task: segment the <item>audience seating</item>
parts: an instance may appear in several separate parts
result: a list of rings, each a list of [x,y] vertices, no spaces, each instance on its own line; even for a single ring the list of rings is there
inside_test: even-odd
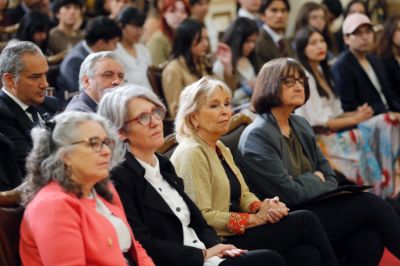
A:
[[[230,123],[228,132],[223,136],[222,136],[220,140],[229,148],[234,158],[237,151],[240,137],[243,131],[252,121],[249,117],[243,114],[239,113],[232,116]]]
[[[68,49],[57,54],[50,56],[46,56],[46,59],[48,63],[49,67],[48,76],[47,74],[47,79],[49,86],[46,90],[46,95],[49,96],[55,96],[56,85],[56,81],[59,74],[59,71],[61,63],[64,58],[68,52]]]
[[[19,23],[16,23],[16,24],[8,26],[0,26],[0,35],[4,36],[8,36],[7,37],[6,39],[1,38],[4,40],[10,39],[15,35],[18,30],[19,26]]]
[[[154,92],[161,100],[164,104],[168,110],[168,108],[162,85],[162,74],[163,70],[166,65],[166,63],[159,65],[155,65],[149,66],[147,72],[147,76]],[[167,111],[166,119],[165,117],[164,122],[164,135],[166,136],[170,134],[174,131],[174,119],[170,117],[169,116]]]
[[[10,191],[0,192],[0,265],[15,266],[21,265],[19,254],[19,229],[23,214],[25,208],[20,205],[21,201],[21,189],[24,184]]]

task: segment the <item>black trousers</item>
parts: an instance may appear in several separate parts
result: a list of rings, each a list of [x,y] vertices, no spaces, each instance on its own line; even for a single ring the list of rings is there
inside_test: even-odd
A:
[[[279,252],[284,258],[287,265],[294,266],[319,266],[338,265],[336,259],[335,254],[330,244],[326,234],[321,224],[315,215],[308,211],[294,211],[284,218],[279,223],[273,224],[268,224],[247,229],[243,235],[227,236],[223,242],[233,244],[239,248],[252,250],[259,249],[270,249]]]
[[[283,258],[279,253],[269,250],[253,250],[255,251],[250,251],[240,256],[232,258],[227,258],[226,260],[219,264],[219,266],[268,266],[284,266],[286,265]]]
[[[319,218],[335,250],[338,254],[341,261],[341,265],[374,266],[378,265],[383,253],[384,245],[398,258],[400,258],[400,219],[394,210],[386,201],[371,193],[364,192],[360,193],[346,194],[301,206],[297,208],[309,210],[316,214]]]

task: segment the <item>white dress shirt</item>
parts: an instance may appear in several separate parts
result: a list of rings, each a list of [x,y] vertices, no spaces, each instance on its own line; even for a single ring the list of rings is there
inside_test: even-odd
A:
[[[155,164],[156,165],[152,166],[137,158],[136,158],[141,165],[145,170],[145,178],[153,187],[160,195],[165,201],[170,208],[173,213],[177,216],[180,221],[182,225],[183,233],[183,239],[184,237],[183,245],[197,248],[202,249],[206,249],[205,245],[198,237],[195,231],[189,226],[190,222],[190,212],[188,207],[183,199],[179,194],[162,176],[160,172],[158,158],[154,155]],[[215,266],[224,260],[216,256],[214,256],[204,261],[204,266]]]

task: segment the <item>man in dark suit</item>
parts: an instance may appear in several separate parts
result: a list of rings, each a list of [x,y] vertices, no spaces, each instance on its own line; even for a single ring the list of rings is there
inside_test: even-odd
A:
[[[78,92],[79,74],[80,67],[85,58],[92,52],[107,51],[114,51],[121,35],[121,30],[116,22],[106,17],[97,17],[91,21],[86,29],[85,39],[74,46],[69,52],[61,64],[60,69],[60,73],[57,79],[57,97],[66,102],[69,99],[68,94],[74,93]]]
[[[260,30],[260,34],[257,40],[255,50],[257,61],[258,70],[267,62],[273,59],[281,57],[294,57],[294,52],[289,41],[284,37],[290,6],[288,0],[267,0],[262,3],[259,11],[264,24]]]
[[[14,148],[13,144],[7,137],[0,133],[0,191],[5,191],[10,190],[18,186],[22,181],[21,175],[18,167],[15,155]]]
[[[10,140],[14,146],[15,150],[15,154],[21,174],[25,175],[25,159],[32,147],[32,141],[30,135],[30,131],[34,125],[42,122],[46,117],[54,114],[58,109],[58,105],[55,98],[50,98],[45,96],[45,91],[48,86],[46,78],[48,70],[48,65],[45,57],[42,53],[39,47],[32,43],[23,41],[15,43],[4,48],[0,56],[0,73],[3,83],[3,87],[0,93],[0,132]],[[51,114],[44,114],[45,111]]]
[[[66,108],[66,111],[96,112],[98,104],[100,101],[105,89],[115,87],[121,85],[124,81],[124,71],[123,66],[117,59],[114,52],[104,51],[102,52],[93,53],[86,57],[81,66],[79,76],[79,85],[80,93],[74,96]]]
[[[334,65],[333,70],[333,75],[335,83],[335,88],[340,97],[344,111],[354,111],[365,103],[372,107],[375,115],[389,111],[400,112],[400,98],[393,90],[388,83],[385,71],[381,61],[378,57],[370,53],[373,45],[374,33],[371,22],[365,14],[355,13],[346,17],[344,21],[342,29],[345,43],[348,45],[349,49],[341,54]]]

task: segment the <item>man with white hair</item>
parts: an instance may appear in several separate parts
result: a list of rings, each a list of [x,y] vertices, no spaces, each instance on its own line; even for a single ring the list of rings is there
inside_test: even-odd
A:
[[[98,104],[100,101],[105,89],[112,88],[124,84],[124,72],[123,65],[118,61],[114,52],[105,51],[90,54],[83,62],[81,65],[79,75],[79,87],[80,93],[74,96],[66,108],[66,111],[96,112]]]

